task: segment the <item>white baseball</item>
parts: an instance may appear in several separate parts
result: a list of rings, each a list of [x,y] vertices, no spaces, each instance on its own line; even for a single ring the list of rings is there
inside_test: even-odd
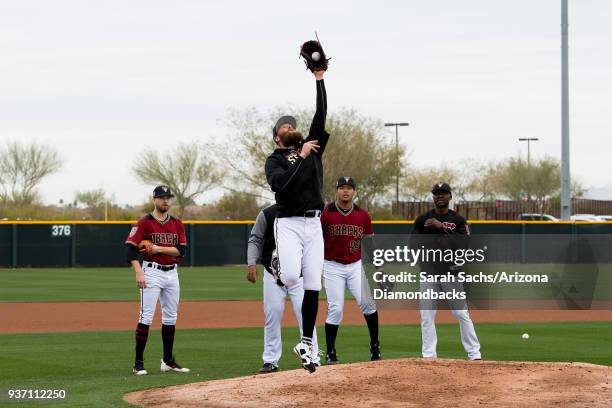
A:
[[[524,333],[523,335],[522,333],[522,339],[526,340],[529,339],[529,335],[528,333]]]
[[[312,60],[317,61],[319,61],[321,57],[320,53],[316,51],[311,54],[311,56]]]

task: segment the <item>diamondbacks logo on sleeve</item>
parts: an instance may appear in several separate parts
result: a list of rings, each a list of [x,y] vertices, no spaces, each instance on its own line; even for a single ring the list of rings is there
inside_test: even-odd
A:
[[[133,237],[137,232],[138,230],[138,226],[134,226],[131,230],[129,234],[129,237]]]
[[[444,229],[451,230],[451,231],[455,230],[456,226],[456,224],[455,223],[447,222],[443,222]]]

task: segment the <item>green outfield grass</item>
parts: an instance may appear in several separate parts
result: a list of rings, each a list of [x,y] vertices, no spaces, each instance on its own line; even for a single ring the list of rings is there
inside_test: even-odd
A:
[[[133,301],[139,299],[135,284],[134,273],[129,267],[125,268],[55,268],[33,269],[0,269],[0,301],[5,302],[85,301]],[[181,300],[251,300],[262,299],[261,269],[257,284],[252,284],[246,280],[246,273],[244,267],[236,266],[225,266],[221,267],[183,267],[178,271],[181,284]]]
[[[122,394],[130,391],[176,384],[254,374],[261,366],[263,329],[207,329],[203,330],[178,330],[175,349],[178,361],[192,369],[190,374],[161,374],[158,369],[161,343],[159,330],[152,330],[145,356],[149,376],[135,378],[131,375],[133,332],[28,334],[0,335],[0,348],[3,352],[1,368],[0,388],[5,393],[8,388],[37,389],[66,389],[69,395],[67,402],[43,403],[44,407],[107,407],[128,406],[121,401]],[[482,344],[483,357],[488,360],[550,361],[575,361],[612,365],[612,324],[608,322],[582,323],[481,324],[476,327]],[[417,325],[405,326],[387,326],[380,328],[383,358],[419,357],[420,331]],[[344,362],[362,361],[369,359],[367,328],[359,326],[341,327],[337,344],[339,358]],[[466,358],[460,343],[458,325],[438,325],[438,352],[440,358]],[[297,339],[297,329],[283,329],[284,343],[284,355],[280,364],[282,369],[295,369],[298,363],[288,352]],[[15,406],[41,406],[39,402],[27,404],[7,404],[4,395],[0,400],[0,405]],[[527,331],[532,338],[524,342],[520,336]]]

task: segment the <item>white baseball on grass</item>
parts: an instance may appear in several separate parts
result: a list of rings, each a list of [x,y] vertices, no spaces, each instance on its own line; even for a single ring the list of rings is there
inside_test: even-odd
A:
[[[526,340],[529,339],[529,334],[527,333],[523,333],[522,335],[522,339]]]
[[[320,53],[316,51],[311,54],[311,56],[312,60],[317,61],[319,61],[321,57]]]

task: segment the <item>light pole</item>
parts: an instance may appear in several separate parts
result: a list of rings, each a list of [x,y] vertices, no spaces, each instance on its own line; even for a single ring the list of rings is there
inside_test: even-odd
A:
[[[385,127],[389,127],[394,126],[395,128],[396,142],[396,163],[397,167],[396,182],[396,203],[399,203],[399,177],[400,173],[399,154],[398,128],[398,127],[403,126],[409,126],[409,123],[405,122],[401,122],[403,123],[385,123],[384,125]]]
[[[570,166],[570,146],[569,141],[570,137],[569,120],[569,84],[568,61],[568,0],[561,0],[561,61],[561,94],[562,98],[561,109],[561,130],[561,142],[562,147],[561,158],[561,219],[566,221],[569,220],[572,212],[571,204]]]
[[[517,140],[522,141],[527,141],[528,151],[527,155],[527,159],[528,169],[530,166],[530,143],[533,141],[537,141],[540,139],[538,138],[520,138]]]

